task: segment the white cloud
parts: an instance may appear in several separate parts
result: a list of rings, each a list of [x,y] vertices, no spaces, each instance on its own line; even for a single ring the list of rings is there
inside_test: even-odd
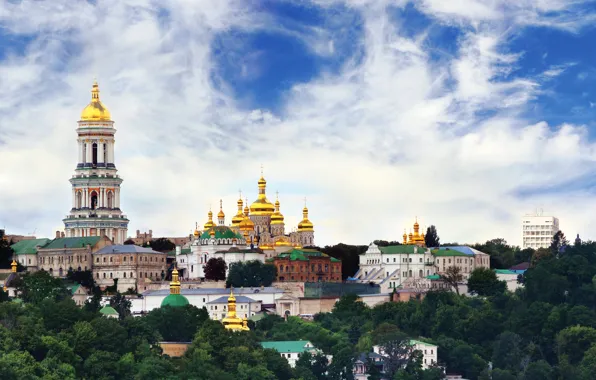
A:
[[[438,64],[430,58],[423,31],[414,39],[401,32],[380,2],[350,1],[351,10],[362,13],[364,35],[351,41],[364,59],[348,59],[338,74],[325,73],[308,83],[297,84],[286,94],[283,117],[264,110],[243,110],[214,66],[212,43],[218,33],[232,30],[273,29],[271,15],[245,8],[245,1],[168,1],[100,2],[97,9],[87,4],[56,1],[48,3],[28,2],[0,5],[0,22],[12,34],[42,33],[23,55],[14,54],[0,63],[0,142],[0,205],[0,222],[12,232],[25,233],[38,229],[37,234],[49,236],[71,206],[68,179],[74,171],[76,152],[76,119],[88,100],[91,78],[98,76],[102,100],[110,108],[118,130],[116,160],[124,181],[122,207],[131,219],[131,230],[152,228],[159,235],[183,235],[205,220],[209,205],[215,208],[222,197],[228,217],[234,215],[238,187],[254,200],[260,164],[264,164],[271,199],[277,189],[289,229],[299,221],[303,200],[306,195],[319,244],[366,243],[374,239],[398,239],[417,215],[423,225],[436,224],[443,241],[473,242],[500,236],[519,244],[519,216],[539,206],[560,216],[563,229],[571,236],[576,230],[585,236],[596,227],[596,219],[587,211],[596,203],[589,194],[576,193],[563,201],[555,193],[520,200],[515,194],[519,188],[542,187],[563,183],[586,173],[594,162],[594,145],[587,140],[585,127],[528,122],[521,115],[540,89],[540,78],[509,78],[520,57],[505,50],[508,32],[520,13],[531,12],[534,25],[542,22],[540,16],[562,4],[546,0],[533,8],[527,3],[466,1],[421,3],[420,8],[441,22],[467,25],[455,56]],[[337,25],[290,29],[284,32],[302,40],[318,55],[337,55]]]

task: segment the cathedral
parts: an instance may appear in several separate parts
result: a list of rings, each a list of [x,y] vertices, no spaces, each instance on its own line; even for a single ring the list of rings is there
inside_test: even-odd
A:
[[[114,157],[114,137],[116,130],[109,111],[100,100],[98,83],[94,81],[91,92],[91,101],[82,111],[77,130],[78,138],[78,160],[74,175],[70,179],[72,195],[72,207],[68,216],[64,219],[65,237],[107,236],[114,244],[123,244],[126,238],[129,221],[120,209],[120,190],[122,179],[118,176]]]
[[[314,245],[314,224],[309,220],[308,209],[305,205],[302,211],[303,217],[294,231],[287,233],[283,214],[281,213],[279,198],[274,204],[267,199],[266,190],[267,183],[262,174],[258,184],[258,197],[249,207],[248,199],[243,200],[241,194],[237,202],[237,212],[231,219],[231,223],[227,225],[222,203],[220,200],[220,209],[217,215],[217,221],[213,221],[213,211],[208,211],[208,219],[201,232],[197,227],[186,252],[177,259],[184,274],[184,278],[204,278],[204,265],[212,258],[223,258],[229,266],[233,262],[255,260],[264,261],[294,248]]]

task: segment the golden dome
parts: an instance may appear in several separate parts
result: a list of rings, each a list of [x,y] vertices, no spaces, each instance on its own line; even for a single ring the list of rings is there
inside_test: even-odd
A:
[[[303,209],[303,217],[302,221],[298,224],[298,230],[299,232],[306,231],[314,231],[314,226],[312,222],[308,219],[308,208],[305,206]]]
[[[225,218],[225,215],[222,208],[222,201],[220,198],[220,210],[217,216],[218,216],[218,219],[221,219]]]
[[[262,175],[258,182],[258,186],[259,190],[258,198],[252,203],[250,207],[250,211],[252,215],[272,215],[275,209],[273,204],[267,199],[266,194],[266,181]]]
[[[83,110],[81,114],[81,121],[111,121],[111,116],[109,110],[101,102],[99,98],[99,90],[98,86],[97,81],[94,81],[91,93],[92,93],[92,97],[91,101]]]
[[[237,202],[238,210],[237,214],[232,218],[232,226],[237,228],[244,218],[243,207],[243,202],[241,198],[241,194],[240,193],[240,197]]]
[[[407,234],[405,228],[404,230],[403,239],[403,243],[404,245],[407,244],[408,235]]]
[[[275,225],[284,224],[284,217],[282,213],[281,215],[280,208],[280,203],[278,199],[276,199],[275,206],[275,212],[271,215],[271,219],[270,223],[271,225]]]
[[[247,206],[245,206],[244,211],[244,217],[242,221],[240,222],[239,227],[241,231],[245,231],[246,232],[254,230],[254,223],[250,218],[249,214],[249,210]],[[248,202],[245,203],[248,204]]]
[[[193,234],[195,238],[198,238],[200,236],[200,232],[196,229],[195,229]]]
[[[213,218],[213,214],[211,210],[208,213],[208,220],[204,225],[204,229],[207,230],[215,226],[215,224],[212,219]]]
[[[275,246],[280,247],[291,247],[292,245],[288,240],[287,238],[283,237],[280,238],[280,239],[275,242]]]

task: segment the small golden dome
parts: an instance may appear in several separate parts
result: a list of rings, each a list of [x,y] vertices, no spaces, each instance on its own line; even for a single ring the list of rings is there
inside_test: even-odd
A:
[[[215,224],[212,219],[213,219],[213,214],[211,210],[208,213],[208,220],[204,225],[204,229],[207,230],[215,226]]]
[[[269,215],[273,214],[274,210],[274,205],[267,199],[266,194],[266,181],[262,174],[261,177],[258,181],[258,185],[259,191],[258,198],[250,206],[250,210],[251,214],[256,215]]]
[[[215,235],[216,233],[214,228],[211,228],[209,232],[209,234],[211,238],[215,237]]]
[[[225,214],[224,214],[222,206],[222,201],[220,198],[220,210],[218,214],[218,219],[220,219],[225,218]]]
[[[94,81],[91,93],[92,93],[92,97],[91,101],[83,110],[81,114],[81,121],[111,121],[111,116],[109,110],[101,102],[99,98],[99,90],[98,86],[97,81]]]
[[[195,229],[193,234],[195,238],[198,238],[200,236],[200,232],[196,229]]]
[[[275,242],[275,246],[280,247],[290,247],[293,245],[286,239],[288,238],[283,237],[281,238]]]
[[[232,226],[237,228],[244,218],[243,207],[243,202],[241,198],[241,194],[240,193],[240,198],[238,199],[237,204],[238,209],[237,213],[232,219]]]
[[[271,225],[275,225],[284,224],[284,217],[282,213],[281,215],[280,208],[280,203],[278,199],[276,199],[275,206],[275,211],[271,216],[270,223]]]
[[[302,221],[298,224],[298,232],[314,231],[314,226],[312,222],[308,219],[308,208],[305,206],[303,209],[303,217]]]

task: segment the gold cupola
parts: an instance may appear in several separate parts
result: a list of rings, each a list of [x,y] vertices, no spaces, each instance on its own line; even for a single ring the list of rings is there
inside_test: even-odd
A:
[[[275,209],[273,204],[267,199],[266,194],[266,181],[263,176],[263,172],[261,167],[261,177],[258,181],[258,191],[259,191],[257,199],[252,203],[250,207],[250,211],[251,215],[259,216],[264,215],[268,216],[273,214]]]
[[[11,263],[11,271],[12,273],[16,273],[17,272],[17,268],[18,264],[17,264],[16,260],[13,259]]]
[[[305,201],[305,205],[303,209],[303,217],[302,221],[298,224],[298,232],[305,232],[309,231],[312,232],[314,231],[314,227],[312,222],[308,219],[308,209],[306,205],[306,199]]]
[[[270,224],[273,225],[277,225],[284,224],[284,217],[282,213],[281,215],[280,208],[280,203],[278,197],[278,192],[276,195],[275,210],[275,211],[271,216],[271,220]]]
[[[220,225],[224,225],[225,223],[225,213],[223,212],[222,199],[220,199],[220,211],[219,211],[217,216],[218,218],[218,224]]]
[[[403,244],[406,245],[408,241],[408,236],[405,229],[404,228],[403,240]]]
[[[109,110],[102,103],[99,98],[99,90],[97,81],[94,81],[91,92],[92,96],[91,102],[84,108],[81,114],[81,121],[111,121],[111,116]]]
[[[208,220],[204,225],[204,230],[206,230],[210,229],[215,226],[215,223],[213,221],[213,214],[211,210],[208,213]]]
[[[195,225],[195,229],[193,233],[193,236],[196,238],[194,239],[199,238],[200,234],[200,232],[198,230],[198,224],[196,221]]]
[[[247,244],[249,243],[249,233],[254,230],[254,224],[249,215],[248,200],[247,198],[246,203],[244,210],[244,216],[242,221],[239,225],[239,228],[241,232],[242,232]]]
[[[222,319],[222,323],[226,329],[240,331],[248,331],[249,329],[246,319],[239,318],[236,313],[236,299],[233,293],[233,289],[231,287],[230,291],[230,295],[228,298],[228,302],[227,313],[226,317]]]
[[[240,191],[240,197],[237,202],[237,205],[238,209],[237,213],[232,219],[232,227],[239,227],[240,223],[244,220],[243,205],[242,195]]]

